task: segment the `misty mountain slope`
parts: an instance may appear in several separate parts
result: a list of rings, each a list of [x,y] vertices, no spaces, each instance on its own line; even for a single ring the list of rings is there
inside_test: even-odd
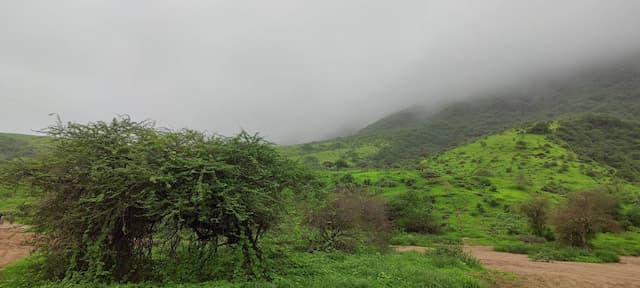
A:
[[[421,112],[415,109],[409,109],[393,114],[378,121],[363,129],[355,135],[328,141],[333,143],[340,142],[350,149],[333,160],[342,158],[355,164],[359,162],[371,162],[378,165],[396,163],[417,158],[422,155],[435,153],[467,142],[480,137],[536,121],[549,120],[587,113],[609,113],[623,119],[640,120],[640,73],[636,68],[604,70],[573,78],[566,78],[518,90],[504,91],[499,94],[452,104],[435,113]],[[369,146],[375,142],[378,151],[374,154],[352,156],[362,145]],[[324,145],[319,142],[310,144],[314,153],[331,150],[331,145]],[[302,158],[309,154],[299,151],[298,156]]]

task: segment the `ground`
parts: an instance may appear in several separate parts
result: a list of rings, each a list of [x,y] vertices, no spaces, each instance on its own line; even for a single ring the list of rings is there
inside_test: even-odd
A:
[[[0,269],[10,264],[23,257],[28,256],[32,249],[32,247],[27,243],[30,238],[30,234],[25,233],[26,226],[22,225],[0,224]]]
[[[565,262],[560,261],[548,262],[541,262],[531,261],[526,255],[496,252],[489,246],[465,246],[465,250],[476,257],[485,268],[516,275],[516,277],[506,277],[498,280],[499,287],[545,288],[587,288],[640,287],[640,257],[620,257],[621,263],[609,263],[603,264],[597,263]],[[394,250],[402,252],[413,251],[424,252],[426,248],[417,246],[393,246]]]
[[[640,257],[621,257],[621,263],[612,263],[602,264],[571,262],[537,262],[529,260],[526,255],[515,254],[492,251],[490,246],[465,246],[466,251],[477,257],[485,268],[513,274],[517,277],[506,277],[498,280],[499,287],[523,287],[540,288],[547,287],[566,288],[570,287],[593,288],[622,287],[640,287]],[[25,232],[27,227],[22,225],[11,225],[5,224],[0,226],[0,269],[24,256],[28,255],[32,249],[28,242],[31,235]],[[402,252],[413,251],[424,252],[429,250],[429,248],[417,246],[392,246],[396,250]]]

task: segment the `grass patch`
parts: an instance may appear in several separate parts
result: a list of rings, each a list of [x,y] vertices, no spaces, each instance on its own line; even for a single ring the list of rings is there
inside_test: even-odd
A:
[[[262,281],[240,280],[236,282],[218,281],[202,283],[167,285],[164,287],[354,287],[456,287],[475,288],[488,287],[487,283],[475,277],[484,273],[475,259],[463,253],[461,247],[455,247],[436,249],[429,253],[369,253],[355,254],[331,253],[292,253],[283,271],[273,276],[273,281]],[[38,275],[33,275],[28,265],[37,261],[37,256],[30,256],[2,270],[2,277],[0,281],[0,288],[19,287],[151,287],[154,284],[113,284],[109,285],[92,283],[46,282],[38,279]]]
[[[415,246],[419,246],[432,247],[444,245],[462,245],[463,243],[462,238],[451,235],[438,235],[430,234],[408,233],[396,233],[391,240],[391,245]]]
[[[618,263],[620,260],[615,251],[599,248],[581,248],[565,246],[555,243],[527,243],[512,241],[500,243],[494,246],[494,251],[522,254],[527,254],[530,259],[538,261],[567,261],[578,262],[601,263]]]

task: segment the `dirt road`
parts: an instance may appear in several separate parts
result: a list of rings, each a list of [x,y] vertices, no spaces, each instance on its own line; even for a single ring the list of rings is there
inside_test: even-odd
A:
[[[640,257],[620,257],[622,263],[607,263],[603,264],[570,262],[537,262],[529,260],[527,255],[514,254],[494,251],[488,246],[465,246],[465,250],[476,257],[485,268],[515,274],[519,277],[512,279],[507,278],[499,280],[498,287],[545,288],[549,287],[560,288],[611,288],[615,287],[640,288]],[[395,250],[401,252],[411,251],[424,252],[428,250],[424,247],[412,246],[391,246]]]
[[[518,275],[517,279],[506,281],[501,287],[530,287],[534,288],[551,287],[566,288],[572,287],[588,288],[629,287],[640,287],[640,257],[621,257],[621,263],[607,263],[603,264],[570,262],[537,262],[529,260],[527,255],[523,255],[491,251],[492,247],[480,246],[467,246],[467,250],[482,262],[484,267],[491,269],[512,273]]]
[[[30,233],[25,233],[26,226],[20,225],[16,225],[2,224],[0,227],[0,269],[14,262],[19,259],[28,255],[33,248],[26,243],[31,237]]]

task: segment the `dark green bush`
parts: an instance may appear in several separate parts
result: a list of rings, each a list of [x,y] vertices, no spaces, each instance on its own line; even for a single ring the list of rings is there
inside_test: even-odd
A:
[[[278,221],[294,191],[312,191],[300,188],[299,183],[314,183],[312,177],[281,156],[264,139],[243,132],[235,137],[209,137],[195,131],[174,132],[155,129],[152,122],[135,122],[126,117],[108,122],[99,122],[87,124],[59,123],[48,130],[53,139],[50,153],[32,161],[18,163],[7,176],[20,179],[40,188],[42,195],[34,221],[35,227],[43,236],[37,244],[43,258],[42,269],[50,279],[70,279],[100,281],[140,281],[153,280],[153,271],[167,259],[177,255],[176,250],[189,234],[189,241],[203,243],[198,247],[220,246],[238,252],[243,273],[254,276],[261,275],[263,255],[260,243],[263,235]]]
[[[433,206],[434,198],[424,192],[414,190],[410,190],[395,197],[390,201],[389,206],[390,216],[396,226],[401,229],[407,232],[432,233],[438,233],[440,229],[440,226],[433,214]]]

